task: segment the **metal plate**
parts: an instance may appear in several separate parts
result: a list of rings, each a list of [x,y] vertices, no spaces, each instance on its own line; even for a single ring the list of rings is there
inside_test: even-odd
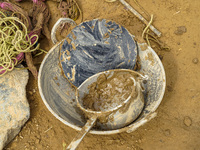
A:
[[[124,27],[119,25],[112,21],[108,21],[104,19],[100,20],[101,19],[96,19],[84,22],[74,28],[67,36],[62,46],[60,56],[61,67],[62,67],[65,77],[73,84],[78,87],[79,85],[89,77],[99,72],[100,72],[112,69],[121,69],[119,68],[128,69],[133,69],[136,63],[137,53],[137,48],[136,43],[131,35]]]

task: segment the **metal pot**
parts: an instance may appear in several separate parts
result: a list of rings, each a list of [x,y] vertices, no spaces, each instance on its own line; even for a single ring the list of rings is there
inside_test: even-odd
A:
[[[80,131],[86,122],[82,113],[80,112],[76,102],[74,99],[76,99],[76,88],[72,87],[69,81],[64,78],[62,74],[62,70],[58,64],[61,62],[59,61],[60,55],[60,47],[64,40],[57,43],[50,49],[48,53],[43,60],[39,70],[38,81],[38,85],[40,94],[44,103],[48,109],[55,117],[68,126],[78,131]],[[144,86],[144,97],[145,105],[142,112],[137,119],[126,126],[119,129],[109,130],[98,129],[92,128],[89,132],[93,134],[103,135],[115,134],[123,132],[129,133],[135,130],[156,116],[156,110],[160,104],[164,95],[166,84],[166,80],[164,68],[158,56],[151,47],[149,47],[144,43],[138,43],[138,57],[140,57],[140,61],[141,69],[138,71],[142,73],[149,76],[149,78]],[[55,42],[55,25],[52,31],[52,41]],[[150,55],[152,59],[148,59]]]

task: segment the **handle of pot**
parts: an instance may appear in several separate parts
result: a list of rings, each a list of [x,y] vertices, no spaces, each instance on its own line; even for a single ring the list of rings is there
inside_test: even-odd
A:
[[[51,31],[51,37],[53,44],[56,44],[58,42],[56,36],[56,32],[59,26],[63,23],[70,23],[72,25],[76,25],[75,21],[69,18],[60,18],[54,25]]]
[[[130,133],[134,131],[141,126],[144,125],[144,124],[157,116],[157,112],[153,112],[151,113],[144,118],[137,122],[136,122],[130,126],[129,127],[127,131],[125,132]]]
[[[68,146],[66,150],[75,150],[78,146],[84,137],[93,126],[97,119],[97,116],[95,115],[93,115],[87,122],[78,134],[72,141],[69,146]]]
[[[146,80],[146,82],[149,78],[149,76],[147,75],[143,75],[137,72],[137,73],[140,77],[137,78],[139,82],[140,87],[143,93],[144,91],[144,87],[142,83],[142,82]]]

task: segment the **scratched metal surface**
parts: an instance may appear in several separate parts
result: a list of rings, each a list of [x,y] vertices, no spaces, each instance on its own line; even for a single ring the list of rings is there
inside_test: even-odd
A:
[[[74,28],[71,32],[67,37],[62,46],[60,59],[62,68],[65,75],[74,85],[78,87],[79,85],[89,77],[99,72],[100,72],[112,69],[121,69],[119,68],[128,69],[133,69],[135,65],[136,61],[137,53],[137,47],[135,41],[131,35],[124,27],[119,25],[112,21],[107,21],[104,19],[101,20],[97,19],[92,20],[84,22]]]
[[[48,53],[45,57],[40,67],[39,74],[38,87],[39,85],[39,91],[43,101],[51,113],[58,119],[65,124],[75,129],[80,131],[82,126],[84,125],[86,121],[82,119],[83,117],[79,110],[76,106],[76,102],[74,101],[75,97],[75,92],[69,82],[61,73],[62,72],[59,66],[59,43],[53,47]],[[145,104],[143,112],[139,117],[139,118],[127,126],[118,130],[110,130],[106,131],[100,130],[96,130],[92,129],[89,133],[96,134],[113,134],[123,132],[131,132],[135,130],[139,127],[147,122],[156,115],[155,111],[161,102],[164,95],[166,84],[165,72],[162,63],[156,53],[149,47],[145,50],[141,51],[140,46],[143,44],[138,44],[139,46],[138,54],[139,54],[141,61],[141,68],[140,72],[141,72],[149,76],[149,79],[145,85]],[[151,59],[148,59],[149,55],[152,55]]]

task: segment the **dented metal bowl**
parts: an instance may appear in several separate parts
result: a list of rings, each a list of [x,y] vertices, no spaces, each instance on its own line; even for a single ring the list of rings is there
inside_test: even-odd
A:
[[[44,103],[51,113],[58,119],[65,124],[74,129],[80,131],[86,122],[82,113],[78,107],[75,100],[76,96],[74,87],[70,83],[62,74],[62,71],[59,65],[59,60],[60,54],[59,56],[60,46],[64,40],[55,45],[48,53],[45,57],[40,67],[39,74],[38,85],[40,94]],[[134,121],[128,125],[122,128],[113,130],[107,130],[97,129],[93,128],[89,133],[96,134],[114,134],[122,132],[127,132],[129,133],[135,130],[156,116],[156,112],[155,112],[157,108],[160,104],[163,98],[165,90],[166,85],[166,81],[165,72],[162,63],[156,53],[149,47],[144,43],[138,43],[138,54],[140,58],[141,70],[140,68],[139,72],[149,76],[149,78],[146,84],[144,84],[144,97],[145,105],[143,111],[139,117]]]

